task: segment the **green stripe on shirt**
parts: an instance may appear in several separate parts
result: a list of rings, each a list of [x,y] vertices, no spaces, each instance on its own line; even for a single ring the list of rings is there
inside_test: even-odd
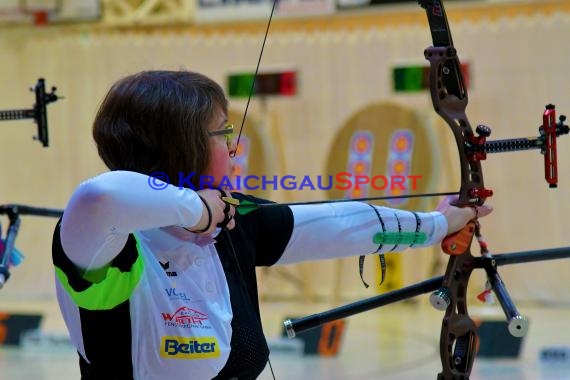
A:
[[[129,299],[141,279],[144,267],[144,263],[142,255],[138,254],[136,260],[133,264],[130,271],[126,272],[121,272],[118,268],[110,266],[100,270],[93,271],[83,276],[86,280],[94,279],[93,275],[96,271],[96,277],[101,280],[93,283],[90,287],[83,291],[77,292],[70,286],[67,275],[58,267],[55,268],[56,275],[62,285],[77,306],[89,310],[109,310]],[[140,253],[140,247],[137,240],[137,248]]]

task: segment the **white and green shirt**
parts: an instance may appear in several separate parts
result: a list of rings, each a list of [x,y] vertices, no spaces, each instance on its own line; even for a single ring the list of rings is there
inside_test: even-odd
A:
[[[58,299],[71,339],[79,354],[82,379],[184,380],[189,379],[255,379],[264,369],[269,353],[260,321],[255,267],[371,253],[406,249],[410,244],[385,244],[380,247],[371,240],[377,232],[423,232],[429,239],[418,247],[440,242],[447,229],[446,219],[439,213],[414,213],[353,202],[317,205],[261,207],[245,215],[236,214],[236,228],[209,236],[193,234],[182,228],[195,226],[201,215],[204,206],[194,191],[169,185],[164,190],[156,190],[149,186],[149,177],[134,172],[116,171],[100,175],[81,184],[75,192],[54,232],[53,251]],[[258,203],[265,201],[235,193],[236,198]]]

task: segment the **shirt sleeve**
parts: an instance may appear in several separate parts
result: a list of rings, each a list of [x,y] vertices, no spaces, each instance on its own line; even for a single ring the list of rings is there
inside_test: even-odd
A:
[[[447,222],[444,216],[439,212],[419,213],[372,205],[358,202],[346,202],[315,205],[292,206],[294,225],[291,237],[285,250],[277,264],[286,264],[304,261],[335,258],[379,252],[385,252],[405,249],[411,247],[424,247],[438,243],[444,238],[447,231]],[[393,244],[375,244],[373,240],[374,234],[383,233],[406,233],[417,232],[425,234],[427,240],[420,244],[409,243]]]
[[[60,232],[61,243],[65,253],[74,264],[87,271],[100,268],[110,263],[126,244],[130,232],[175,225],[191,227],[199,222],[204,206],[197,193],[192,190],[162,183],[156,179],[139,173],[124,171],[112,171],[85,181],[76,189],[64,211]]]

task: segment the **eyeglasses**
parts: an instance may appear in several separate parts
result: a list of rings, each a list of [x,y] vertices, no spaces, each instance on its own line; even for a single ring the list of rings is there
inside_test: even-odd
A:
[[[234,135],[234,128],[233,124],[227,124],[221,129],[213,131],[209,131],[208,134],[210,136],[224,136],[226,140],[226,144],[230,145],[232,142]]]

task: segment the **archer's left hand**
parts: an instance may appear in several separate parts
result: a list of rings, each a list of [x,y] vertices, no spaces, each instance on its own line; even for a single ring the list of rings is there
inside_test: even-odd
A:
[[[448,224],[448,230],[447,235],[450,235],[462,229],[471,220],[489,215],[493,210],[492,206],[485,204],[481,206],[465,207],[457,207],[450,204],[458,200],[458,196],[447,196],[441,200],[435,210],[441,212],[446,217]]]

